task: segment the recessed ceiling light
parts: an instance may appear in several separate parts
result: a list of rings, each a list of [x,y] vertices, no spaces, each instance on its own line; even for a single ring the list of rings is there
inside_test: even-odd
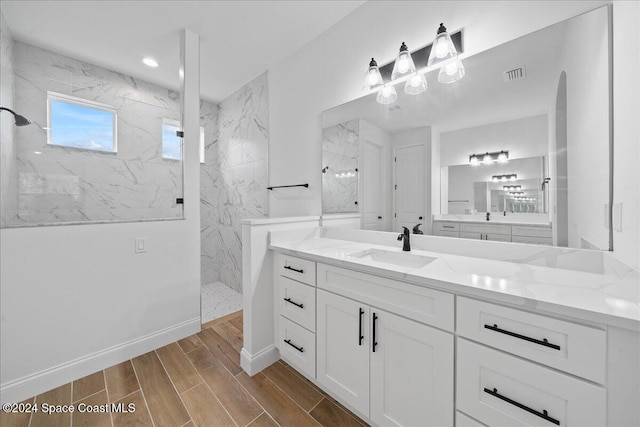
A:
[[[143,63],[148,66],[154,68],[158,67],[158,62],[152,58],[148,57],[146,57],[142,59],[142,61]]]

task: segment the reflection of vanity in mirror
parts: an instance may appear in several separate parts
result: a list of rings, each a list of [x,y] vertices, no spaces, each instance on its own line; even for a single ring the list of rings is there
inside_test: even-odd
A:
[[[387,231],[418,228],[431,235],[606,250],[611,248],[608,228],[610,187],[610,116],[608,21],[606,8],[600,8],[464,59],[466,76],[453,84],[438,84],[436,72],[426,74],[429,89],[420,95],[405,95],[401,85],[397,86],[398,100],[390,105],[378,104],[374,93],[323,112],[322,172],[323,176],[323,224]]]

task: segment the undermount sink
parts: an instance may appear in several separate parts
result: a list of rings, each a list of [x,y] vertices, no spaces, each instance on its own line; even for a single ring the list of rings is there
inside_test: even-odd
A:
[[[356,252],[348,255],[348,257],[358,258],[364,260],[372,261],[404,267],[413,268],[421,268],[436,260],[437,258],[414,254],[409,252],[401,252],[376,249],[370,249],[362,251]]]

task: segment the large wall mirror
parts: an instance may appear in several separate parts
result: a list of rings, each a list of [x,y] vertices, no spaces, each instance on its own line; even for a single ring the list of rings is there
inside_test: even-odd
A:
[[[609,204],[611,181],[609,10],[606,6],[463,59],[467,75],[453,84],[438,84],[436,71],[427,74],[428,90],[420,95],[405,95],[402,84],[397,86],[398,100],[390,105],[379,105],[373,93],[323,112],[322,158],[323,192],[323,222],[330,226],[333,218],[351,214],[353,224],[361,228],[399,232],[403,226],[424,230],[424,234],[605,250],[610,249]]]

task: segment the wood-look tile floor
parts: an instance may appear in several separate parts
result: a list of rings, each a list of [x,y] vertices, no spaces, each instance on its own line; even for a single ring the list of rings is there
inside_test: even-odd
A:
[[[359,427],[367,425],[281,360],[253,377],[249,377],[240,367],[240,352],[242,345],[242,312],[237,312],[204,324],[201,332],[171,344],[24,401],[62,405],[101,405],[112,403],[136,406],[133,412],[92,413],[80,412],[47,415],[40,411],[32,414],[0,414],[0,427],[47,427],[70,426],[113,427],[128,426],[177,427],[209,426],[214,427],[274,427],[312,427]]]

